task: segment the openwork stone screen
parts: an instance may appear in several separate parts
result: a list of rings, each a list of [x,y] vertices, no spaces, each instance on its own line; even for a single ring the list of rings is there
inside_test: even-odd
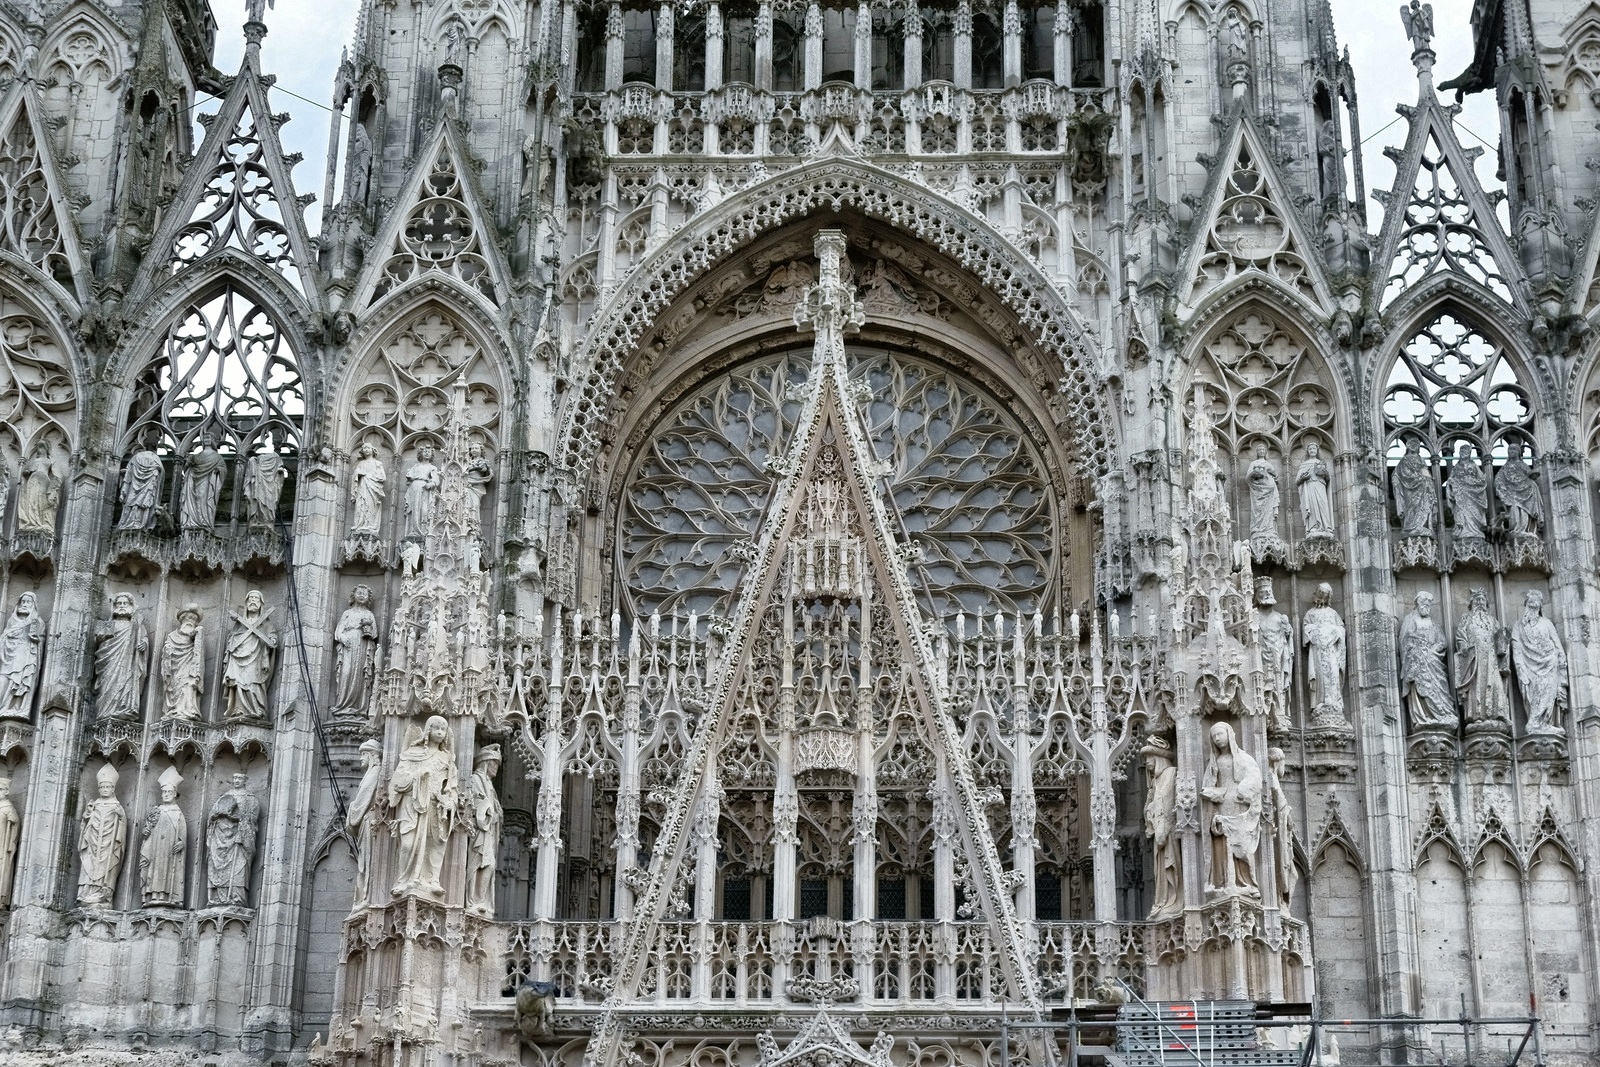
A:
[[[923,610],[942,617],[958,612],[1031,611],[1047,608],[1058,567],[1056,504],[1035,449],[1016,422],[979,388],[932,364],[881,351],[853,352],[852,376],[864,384],[862,408],[897,519],[922,551],[913,573]],[[766,465],[784,457],[800,406],[790,387],[803,381],[810,357],[796,353],[751,362],[708,383],[680,402],[651,432],[624,493],[618,542],[622,588],[635,613],[724,615],[746,565],[730,552],[738,542],[757,536],[777,476]]]
[[[1386,453],[1391,465],[1404,453],[1407,439],[1415,439],[1426,456],[1455,456],[1459,443],[1466,443],[1475,457],[1491,456],[1497,465],[1507,457],[1511,440],[1520,441],[1528,457],[1536,454],[1533,400],[1502,348],[1476,327],[1447,312],[1434,318],[1403,344],[1387,378],[1383,407]]]

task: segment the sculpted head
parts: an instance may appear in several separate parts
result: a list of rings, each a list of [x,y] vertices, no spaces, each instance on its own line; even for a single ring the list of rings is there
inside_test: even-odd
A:
[[[255,614],[260,612],[264,605],[264,598],[262,593],[258,590],[251,589],[247,592],[245,600],[245,607],[247,612],[251,614]]]
[[[193,634],[200,626],[202,619],[202,614],[198,605],[191,603],[183,607],[179,612],[177,618],[180,630],[187,634]]]
[[[112,609],[113,617],[122,618],[132,616],[136,604],[131,594],[123,592],[118,594],[113,598]]]
[[[1231,727],[1228,723],[1219,722],[1212,725],[1209,731],[1209,737],[1214,747],[1220,750],[1224,750],[1232,747],[1233,736]]]
[[[16,614],[25,616],[33,613],[36,608],[36,595],[32,592],[24,592],[18,598],[16,605]]]
[[[1414,602],[1416,613],[1423,618],[1430,617],[1435,595],[1427,591],[1420,591],[1415,595]]]
[[[425,462],[431,462],[434,456],[434,449],[431,444],[425,443],[418,448],[417,454],[420,461]]]
[[[1487,592],[1485,588],[1481,587],[1475,587],[1470,591],[1469,598],[1469,606],[1471,610],[1487,611]]]
[[[349,602],[352,606],[369,607],[372,600],[372,593],[369,586],[363,583],[355,586],[351,593]]]
[[[243,772],[234,772],[230,777],[230,782],[234,789],[244,789],[248,782],[248,776]]]
[[[1306,454],[1308,459],[1317,459],[1320,455],[1320,445],[1316,440],[1307,441],[1306,448]]]
[[[359,454],[362,459],[369,459],[375,457],[376,453],[376,447],[370,442],[364,442],[360,447]]]
[[[1540,590],[1532,589],[1527,592],[1524,597],[1524,603],[1527,613],[1531,615],[1541,614],[1544,601],[1544,595]]]
[[[1313,599],[1313,606],[1318,607],[1325,607],[1330,606],[1333,596],[1333,590],[1331,584],[1324,582],[1319,584],[1314,592]]]
[[[449,738],[449,729],[447,720],[441,715],[432,715],[426,721],[424,728],[424,739],[427,743],[443,748]]]
[[[369,739],[360,746],[359,751],[362,762],[363,768],[371,768],[381,762],[383,753],[382,744],[374,739]]]

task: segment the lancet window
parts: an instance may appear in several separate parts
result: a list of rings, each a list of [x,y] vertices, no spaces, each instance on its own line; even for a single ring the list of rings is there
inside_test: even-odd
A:
[[[1455,457],[1463,444],[1478,461],[1488,455],[1497,467],[1505,461],[1512,443],[1519,443],[1528,457],[1535,455],[1534,400],[1503,347],[1463,317],[1448,312],[1437,315],[1419,329],[1402,345],[1386,379],[1383,414],[1387,458],[1392,465],[1404,454],[1407,441],[1416,440],[1424,457]]]
[[[246,503],[239,483],[250,456],[276,451],[291,468],[299,449],[307,401],[305,385],[295,353],[271,313],[241,288],[228,283],[189,304],[172,322],[159,349],[136,378],[125,442],[126,450],[151,449],[163,458],[169,486],[180,460],[210,452],[204,463],[222,467],[215,522],[244,519]],[[286,509],[292,489],[286,489],[279,508]]]
[[[922,548],[917,574],[925,609],[944,618],[959,612],[1044,609],[1058,571],[1055,501],[1038,454],[1023,429],[980,389],[931,363],[884,351],[859,350],[851,373],[871,388],[864,409],[877,457],[888,465],[889,493],[906,531]],[[775,484],[766,462],[784,455],[800,407],[787,390],[804,380],[808,359],[797,354],[754,361],[710,382],[683,400],[652,430],[624,493],[618,543],[622,584],[636,616],[696,613],[726,615],[744,565],[730,553],[737,542],[755,535]]]
[[[63,285],[70,287],[72,274],[55,205],[49,190],[38,149],[26,110],[18,108],[11,126],[0,146],[0,219],[5,231],[0,236],[0,246],[21,256]]]
[[[1336,445],[1329,432],[1335,411],[1333,397],[1324,365],[1297,336],[1261,310],[1251,309],[1205,342],[1194,380],[1204,384],[1219,441],[1219,453],[1229,484],[1247,485],[1249,468],[1262,451],[1280,487],[1285,487],[1306,457],[1307,446],[1314,443],[1328,456]],[[1283,507],[1279,536],[1288,532],[1295,508]],[[1244,512],[1235,517],[1237,530],[1251,529],[1250,516]],[[1245,507],[1249,493],[1235,494],[1235,507]]]

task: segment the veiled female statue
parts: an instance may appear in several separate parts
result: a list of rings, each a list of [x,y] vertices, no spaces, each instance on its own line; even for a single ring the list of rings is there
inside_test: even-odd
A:
[[[394,895],[416,894],[443,896],[440,877],[446,847],[458,809],[459,789],[455,758],[447,720],[440,715],[429,716],[419,736],[414,736],[402,752],[388,785],[389,803],[394,810],[398,843],[398,868],[393,890]]]
[[[1211,725],[1209,736],[1213,750],[1206,765],[1200,794],[1215,807],[1210,822],[1212,845],[1212,889],[1259,894],[1256,863],[1263,809],[1264,780],[1258,761],[1239,747],[1232,726],[1224,721]]]
[[[1486,537],[1488,488],[1487,481],[1481,466],[1473,455],[1470,445],[1464,442],[1459,444],[1445,487],[1451,510],[1451,531],[1457,539],[1481,539]]]

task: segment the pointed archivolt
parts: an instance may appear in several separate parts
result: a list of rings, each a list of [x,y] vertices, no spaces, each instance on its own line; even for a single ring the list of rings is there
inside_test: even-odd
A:
[[[163,274],[177,273],[227,248],[253,259],[280,275],[301,293],[310,292],[312,258],[301,218],[302,204],[295,198],[289,171],[276,131],[279,120],[268,110],[267,83],[260,76],[254,54],[248,54],[210,127],[196,158],[203,165],[190,168],[153,244],[161,253],[147,261],[142,281],[154,286]]]
[[[846,376],[843,330],[860,322],[860,303],[839,277],[844,238],[834,230],[818,236],[819,281],[795,316],[817,332],[810,376],[802,386],[801,412],[760,532],[745,556],[752,561],[731,615],[729,647],[712,674],[706,712],[656,836],[654,862],[618,959],[612,1006],[635,999],[658,948],[663,918],[674,890],[696,876],[691,840],[705,849],[726,784],[719,758],[739,721],[756,708],[781,737],[772,806],[778,885],[793,885],[798,848],[811,817],[800,789],[809,776],[844,776],[856,782],[851,818],[870,837],[878,815],[867,767],[875,746],[863,742],[896,715],[914,716],[942,778],[930,792],[940,853],[934,864],[947,893],[957,869],[965,870],[966,904],[980,921],[970,925],[996,944],[995,993],[1015,1002],[1037,1002],[1037,982],[1025,965],[1024,937],[1004,883],[998,854],[955,722],[946,710],[947,693],[906,569],[906,557],[880,489],[882,472],[851,400],[858,391]],[[779,995],[853,1000],[860,991],[836,974],[792,974]],[[591,1056],[598,1065],[616,1064],[622,1026],[613,1014],[601,1024]],[[774,678],[773,656],[781,659],[778,701],[763,693],[762,680]],[[773,919],[793,921],[792,900],[776,903]],[[952,896],[941,900],[941,921],[956,919]]]
[[[405,283],[433,270],[457,279],[496,305],[502,304],[507,272],[489,235],[484,234],[484,221],[492,217],[468,179],[465,158],[448,123],[443,123],[430,149],[418,156],[423,162],[412,176],[401,199],[406,209],[394,213],[378,234],[374,246],[387,250],[358,292],[355,304],[368,307]]]
[[[1449,119],[1456,109],[1443,109],[1427,88],[1416,109],[1401,109],[1412,118],[1411,130],[1403,153],[1388,153],[1399,162],[1393,192],[1373,191],[1386,212],[1376,262],[1389,264],[1379,306],[1383,310],[1430,275],[1453,272],[1482,286],[1510,304],[1520,304],[1512,272],[1516,260],[1471,164],[1480,152],[1464,150],[1451,129]]]
[[[1242,117],[1235,121],[1220,158],[1229,161],[1213,172],[1205,198],[1200,239],[1194,242],[1181,275],[1188,281],[1182,300],[1190,309],[1198,306],[1207,295],[1239,275],[1254,271],[1267,275],[1314,305],[1321,306],[1332,300],[1328,286],[1306,250],[1315,247],[1291,207],[1282,182],[1250,120]]]
[[[0,108],[0,130],[4,131],[0,146],[0,249],[34,266],[68,290],[75,291],[74,279],[82,259],[78,241],[63,195],[63,188],[50,154],[49,139],[43,135],[36,124],[27,84],[19,84],[7,104]]]

